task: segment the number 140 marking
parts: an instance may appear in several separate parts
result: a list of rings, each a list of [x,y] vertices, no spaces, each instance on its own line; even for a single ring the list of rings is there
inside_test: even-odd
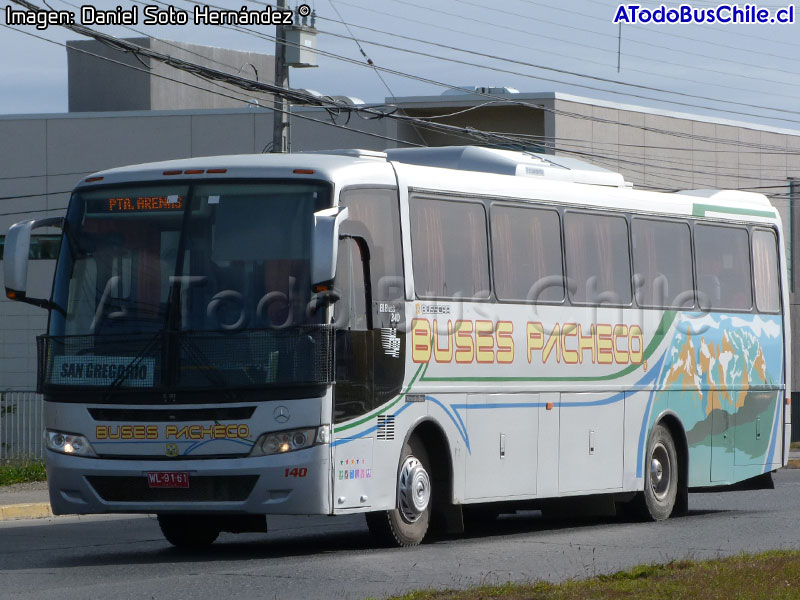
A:
[[[286,468],[285,471],[285,477],[287,478],[291,477],[298,478],[302,478],[306,477],[307,473],[307,468],[303,467],[301,468],[290,468],[292,469]]]

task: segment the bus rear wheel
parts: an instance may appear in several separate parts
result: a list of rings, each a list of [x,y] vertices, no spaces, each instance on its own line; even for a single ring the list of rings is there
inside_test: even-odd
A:
[[[158,521],[161,531],[169,543],[179,548],[186,549],[197,549],[209,546],[216,540],[220,533],[220,527],[217,519],[207,515],[182,515],[158,514]]]
[[[641,516],[649,520],[658,521],[667,519],[672,513],[675,507],[678,494],[679,478],[678,457],[674,440],[670,432],[665,426],[658,424],[653,428],[650,437],[646,456],[644,490],[636,501]]]
[[[432,489],[429,462],[425,448],[418,439],[412,438],[404,445],[399,465],[397,481],[397,508],[387,511],[366,513],[367,524],[370,532],[380,543],[405,547],[418,545],[424,538],[430,523],[432,500]]]

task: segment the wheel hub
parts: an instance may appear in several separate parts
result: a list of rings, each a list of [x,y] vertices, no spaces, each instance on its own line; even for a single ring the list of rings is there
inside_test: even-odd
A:
[[[663,500],[668,494],[671,483],[671,467],[669,455],[667,449],[662,443],[658,443],[654,448],[651,456],[650,465],[650,483],[654,496],[659,500]]]
[[[408,456],[404,462],[400,470],[398,485],[399,497],[399,508],[404,520],[410,523],[416,522],[427,508],[430,500],[431,489],[429,475],[420,461],[415,456]]]

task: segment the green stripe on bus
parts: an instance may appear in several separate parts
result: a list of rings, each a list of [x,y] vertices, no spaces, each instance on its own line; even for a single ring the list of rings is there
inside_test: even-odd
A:
[[[727,207],[705,204],[693,204],[693,216],[706,216],[706,212],[710,212],[739,215],[754,216],[773,218],[775,217],[775,211],[766,211],[731,207]]]
[[[412,386],[420,375],[423,370],[423,366],[427,370],[427,364],[421,364],[418,368],[405,390],[403,390],[390,404],[385,405],[369,414],[369,415],[355,422],[338,427],[334,427],[334,431],[336,433],[347,430],[360,425],[366,422],[380,414],[390,409],[398,403],[410,390]]]
[[[616,373],[600,376],[572,377],[454,377],[425,377],[424,372],[419,381],[432,382],[503,382],[560,381],[601,381],[615,379],[626,375],[638,369],[641,364],[633,364]],[[677,314],[677,311],[665,311],[653,337],[644,352],[643,361],[647,360],[654,352],[668,332]]]

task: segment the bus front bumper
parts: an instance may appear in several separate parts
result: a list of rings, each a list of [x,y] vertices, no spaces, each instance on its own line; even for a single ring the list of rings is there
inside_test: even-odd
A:
[[[203,512],[266,514],[332,514],[330,483],[330,445],[322,445],[290,453],[261,457],[220,458],[201,460],[114,460],[72,456],[47,451],[47,478],[53,514],[144,513],[172,513]],[[182,474],[176,479],[183,485],[188,474],[188,487],[151,487],[151,473]],[[176,476],[170,475],[173,486]]]

